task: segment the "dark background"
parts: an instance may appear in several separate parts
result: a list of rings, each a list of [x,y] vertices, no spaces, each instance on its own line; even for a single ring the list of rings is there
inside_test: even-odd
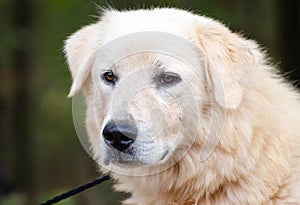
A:
[[[0,0],[0,204],[9,205],[37,204],[48,198],[94,178],[100,174],[96,172],[95,164],[82,147],[75,133],[71,112],[72,101],[66,98],[71,84],[71,80],[62,51],[63,43],[67,36],[74,32],[84,25],[94,22],[98,13],[96,5],[108,5],[102,1],[72,0]],[[299,49],[300,33],[300,0],[148,0],[115,0],[108,3],[117,9],[146,7],[153,6],[173,6],[193,10],[221,21],[235,31],[241,32],[250,38],[257,40],[259,44],[266,48],[273,64],[277,65],[286,76],[295,86],[299,85],[300,73]],[[65,205],[86,204],[92,205],[107,204],[117,204],[124,195],[111,191],[109,182],[65,201],[59,204]]]

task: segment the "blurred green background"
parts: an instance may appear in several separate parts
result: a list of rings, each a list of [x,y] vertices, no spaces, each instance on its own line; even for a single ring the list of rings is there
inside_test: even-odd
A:
[[[173,6],[181,8],[191,9],[205,15],[218,19],[236,31],[241,32],[247,36],[257,40],[262,46],[266,47],[272,63],[278,65],[281,69],[295,85],[299,85],[300,73],[299,46],[300,38],[300,0],[294,0],[151,0],[99,1],[77,0],[0,0],[0,137],[0,204],[7,205],[28,205],[37,204],[57,194],[93,179],[99,175],[94,162],[83,149],[76,135],[71,115],[72,101],[66,98],[71,82],[71,78],[62,52],[63,42],[66,37],[84,25],[94,22],[98,14],[97,6],[110,5],[118,9],[147,7],[152,6]],[[106,183],[60,203],[62,205],[71,205],[84,204],[95,205],[118,204],[124,195],[111,191],[111,182]]]

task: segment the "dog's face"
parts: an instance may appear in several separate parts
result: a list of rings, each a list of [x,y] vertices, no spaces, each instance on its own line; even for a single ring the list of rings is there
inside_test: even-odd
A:
[[[253,68],[258,62],[260,57],[253,42],[245,40],[233,34],[220,24],[205,18],[201,19],[185,12],[165,9],[153,11],[127,12],[113,12],[105,15],[100,22],[84,28],[70,37],[66,43],[66,51],[74,82],[71,89],[70,97],[83,88],[87,103],[87,118],[86,122],[93,152],[99,163],[105,166],[131,167],[142,166],[158,166],[169,162],[174,163],[182,158],[195,141],[201,146],[206,141],[210,141],[209,130],[214,122],[212,117],[217,110],[214,106],[224,109],[236,109],[242,99],[243,89],[246,86]],[[158,23],[155,18],[162,19]]]
[[[92,72],[92,85],[94,98],[92,104],[88,107],[98,108],[93,110],[94,116],[90,116],[98,121],[99,128],[98,133],[101,161],[106,164],[112,163],[126,165],[141,165],[148,166],[163,163],[168,160],[179,147],[185,145],[192,141],[193,137],[193,133],[197,128],[195,121],[203,118],[196,116],[201,108],[202,102],[207,101],[208,95],[204,94],[205,90],[203,80],[201,73],[191,68],[186,64],[171,56],[160,54],[156,52],[147,51],[127,56],[114,63],[111,67],[102,66],[100,61]],[[198,103],[195,103],[194,95],[203,96],[198,99]],[[197,85],[197,89],[188,84]]]

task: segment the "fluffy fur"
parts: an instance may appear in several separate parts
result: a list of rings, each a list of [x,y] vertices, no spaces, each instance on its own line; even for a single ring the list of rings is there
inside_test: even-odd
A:
[[[176,9],[151,9],[119,12],[114,10],[105,11],[99,21],[83,28],[68,38],[65,47],[66,55],[73,79],[73,83],[69,96],[76,94],[79,90],[83,90],[87,103],[87,118],[86,122],[92,148],[95,158],[101,164],[102,156],[108,152],[101,138],[102,128],[108,120],[111,113],[109,106],[114,91],[98,83],[99,79],[95,77],[99,72],[93,66],[97,57],[96,53],[99,48],[117,38],[133,33],[147,31],[156,31],[174,34],[190,41],[201,50],[201,54],[205,61],[205,66],[200,72],[202,76],[200,80],[193,76],[189,69],[175,71],[180,74],[188,73],[187,80],[195,90],[195,97],[199,103],[199,113],[201,124],[192,145],[186,154],[176,163],[172,166],[156,173],[151,172],[168,164],[168,160],[161,163],[155,162],[148,166],[141,166],[131,171],[136,175],[140,173],[153,173],[145,176],[133,176],[115,173],[111,173],[116,182],[116,190],[133,194],[124,204],[162,205],[167,204],[189,205],[196,204],[226,204],[230,205],[251,204],[300,204],[300,104],[299,95],[292,86],[285,82],[267,62],[263,53],[253,41],[245,39],[239,35],[233,33],[222,24],[212,19]],[[199,157],[203,148],[204,138],[208,133],[209,117],[213,114],[218,119],[212,123],[223,122],[223,133],[216,133],[221,135],[220,140],[211,154],[206,160],[200,162]],[[152,105],[159,102],[155,93],[148,91],[135,99],[133,115],[145,118]],[[148,66],[147,62],[157,58],[157,54],[143,55],[124,59],[118,69],[124,69],[123,73],[128,73],[141,65]],[[170,115],[164,137],[167,138],[178,122]],[[179,151],[184,139],[172,144],[174,150],[167,159],[171,160]],[[117,170],[125,166],[111,163],[110,167],[103,167],[104,170]],[[167,109],[172,111],[176,109],[167,103]],[[94,95],[100,92],[97,101]],[[145,110],[146,114],[141,114],[141,110]],[[163,142],[154,142],[158,145]],[[113,50],[110,55],[115,55]]]

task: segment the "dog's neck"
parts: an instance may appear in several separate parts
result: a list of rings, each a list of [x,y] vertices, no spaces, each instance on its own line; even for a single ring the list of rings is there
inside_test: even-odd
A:
[[[251,204],[252,201],[264,199],[264,203],[274,200],[269,196],[274,196],[278,191],[279,186],[268,184],[268,183],[257,185],[257,181],[253,181],[252,177],[256,174],[261,172],[265,167],[258,164],[253,173],[248,173],[249,177],[242,175],[237,179],[232,181],[222,178],[218,174],[198,173],[193,175],[198,177],[197,178],[184,175],[185,170],[194,168],[185,167],[185,164],[177,164],[169,170],[153,175],[142,177],[114,177],[120,182],[116,186],[116,190],[130,192],[133,196],[124,202],[127,202],[124,204],[139,204],[140,201],[148,201],[148,204],[165,205],[165,204],[180,205],[216,204],[222,204],[226,203],[230,204],[232,202],[227,198],[233,197],[235,201],[241,201],[241,204]],[[252,199],[251,196],[257,197],[257,199]],[[256,193],[262,193],[259,197]],[[241,195],[237,197],[236,192]],[[248,186],[244,187],[243,188],[243,184]],[[194,170],[195,174],[198,170]]]

